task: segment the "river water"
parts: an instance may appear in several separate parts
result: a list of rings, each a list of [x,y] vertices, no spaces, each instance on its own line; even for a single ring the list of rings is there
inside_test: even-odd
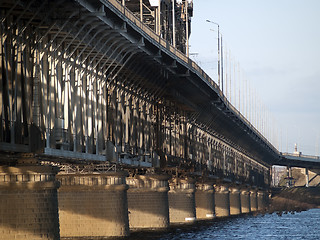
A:
[[[190,239],[195,240],[223,239],[221,240],[238,239],[249,239],[262,240],[266,239],[270,240],[293,240],[297,239],[316,240],[320,240],[320,209],[312,209],[310,210],[293,214],[290,213],[280,216],[275,213],[271,214],[253,216],[249,215],[203,223],[198,223],[194,225],[173,228],[166,232],[133,233],[128,239],[133,240],[186,240]]]

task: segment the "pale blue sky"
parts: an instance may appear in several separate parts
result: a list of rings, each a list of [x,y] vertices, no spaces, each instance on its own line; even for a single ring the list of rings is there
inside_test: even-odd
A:
[[[267,106],[277,122],[279,135],[282,135],[281,147],[280,151],[286,151],[288,142],[288,151],[293,153],[294,143],[298,143],[299,150],[306,154],[319,154],[320,139],[320,45],[320,0],[314,0],[194,0],[194,15],[192,19],[192,29],[190,41],[190,53],[198,53],[198,56],[191,56],[212,78],[216,79],[217,59],[217,26],[207,23],[206,19],[219,23],[225,46],[230,50],[233,57],[240,65],[241,71],[256,90],[262,101]]]

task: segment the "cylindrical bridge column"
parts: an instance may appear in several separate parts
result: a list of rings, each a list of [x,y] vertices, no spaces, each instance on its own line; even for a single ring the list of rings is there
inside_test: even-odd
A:
[[[237,215],[241,214],[241,205],[240,190],[237,188],[231,188],[230,195],[230,215]]]
[[[41,239],[54,240],[59,239],[59,227],[58,208],[57,189],[60,183],[55,180],[55,176],[59,169],[49,166],[42,166],[26,166],[8,167],[0,166],[0,239]]]
[[[196,214],[198,220],[203,220],[208,219],[212,219],[215,217],[215,213],[214,192],[214,188],[212,184],[198,184],[197,189],[195,193]]]
[[[168,194],[169,188],[168,184],[169,176],[167,175],[140,175],[127,179],[127,183],[130,185],[128,192],[129,225],[131,230],[138,229],[164,229],[169,227],[169,217]]]
[[[220,185],[222,186],[216,186],[215,189],[215,209],[216,217],[223,217],[230,216],[230,204],[229,191],[228,187],[224,186]]]
[[[57,177],[61,183],[61,187],[58,192],[59,206],[60,230],[61,237],[80,237],[89,238],[94,237],[127,236],[129,233],[127,199],[127,189],[126,180],[127,172],[110,172],[108,173],[74,174],[58,174]]]
[[[250,193],[250,198],[251,212],[257,211],[258,209],[257,193],[257,191],[253,190],[251,190]]]
[[[187,223],[194,222],[196,218],[195,201],[195,180],[190,178],[185,179],[178,179],[177,181],[173,181],[170,185],[169,198],[169,211],[170,223]]]
[[[251,210],[250,197],[250,193],[249,191],[245,189],[246,190],[241,190],[241,196],[240,194],[241,202],[241,212],[244,213],[249,213]]]

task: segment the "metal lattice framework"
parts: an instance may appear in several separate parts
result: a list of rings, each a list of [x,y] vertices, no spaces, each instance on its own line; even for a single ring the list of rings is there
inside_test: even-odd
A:
[[[47,156],[63,158],[116,162],[131,165],[167,168],[178,166],[188,171],[219,175],[254,184],[269,184],[269,163],[278,157],[277,152],[267,140],[228,103],[215,83],[192,61],[145,25],[132,13],[117,1],[94,0],[88,1],[14,1],[6,0],[1,3],[1,45],[0,114],[1,124],[0,133],[1,151],[22,152],[36,152],[43,158]]]

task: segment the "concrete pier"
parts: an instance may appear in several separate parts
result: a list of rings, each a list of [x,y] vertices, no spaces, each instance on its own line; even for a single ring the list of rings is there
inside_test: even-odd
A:
[[[182,179],[174,180],[170,183],[170,190],[168,194],[169,204],[169,211],[170,223],[176,224],[185,223],[192,223],[196,220],[195,197],[195,180],[189,178],[186,179]]]
[[[225,217],[230,216],[230,206],[229,191],[228,187],[220,185],[216,186],[215,187],[215,209],[216,217]]]
[[[250,191],[249,191],[245,189],[241,190],[241,196],[240,194],[241,202],[241,212],[244,213],[249,213],[251,210],[251,206],[250,202],[251,204],[250,197]]]
[[[86,238],[97,237],[124,236],[129,235],[128,213],[127,202],[127,187],[125,178],[127,174],[126,172],[111,172],[109,173],[75,174],[58,174],[57,177],[61,183],[61,187],[58,192],[60,227],[60,233],[61,237],[82,237]]]
[[[268,194],[262,191],[258,191],[257,196],[258,209],[259,211],[261,210],[265,210],[267,208],[268,204],[267,202]]]
[[[55,178],[58,169],[50,166],[42,166],[24,166],[10,167],[0,166],[0,239],[6,240],[11,239],[29,240],[30,239],[43,240],[41,239],[54,240],[59,239],[58,201],[57,200],[57,189],[59,185]]]
[[[139,175],[132,178],[127,178],[127,182],[130,187],[127,193],[128,197],[129,222],[130,230],[141,229],[165,229],[169,227],[169,214],[168,195],[169,187],[168,183],[169,175]]]
[[[258,209],[258,204],[257,195],[257,191],[255,190],[251,190],[250,193],[250,200],[251,212],[257,211]]]
[[[212,219],[215,217],[215,212],[214,193],[214,189],[213,184],[198,184],[197,189],[195,193],[196,214],[197,219],[201,220]]]
[[[240,192],[239,188],[236,188],[232,187],[230,191],[230,215],[237,215],[241,214],[241,201]]]

